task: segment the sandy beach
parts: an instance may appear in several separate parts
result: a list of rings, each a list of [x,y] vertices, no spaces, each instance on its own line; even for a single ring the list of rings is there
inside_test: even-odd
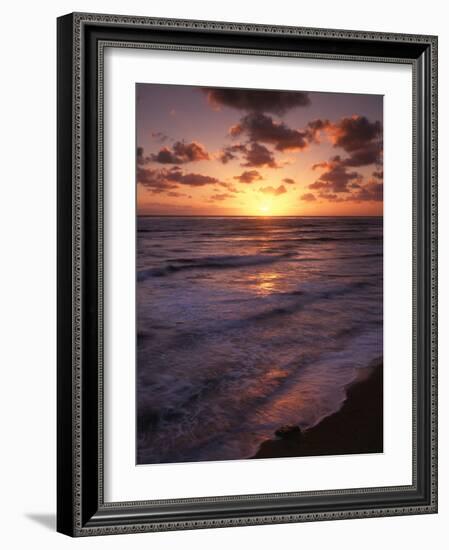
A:
[[[318,424],[308,430],[301,432],[298,427],[292,426],[279,428],[273,438],[262,443],[258,451],[252,458],[268,458],[371,453],[383,451],[383,364],[378,364],[368,369],[364,369],[358,379],[347,388],[347,397],[341,409],[335,413],[325,418]]]

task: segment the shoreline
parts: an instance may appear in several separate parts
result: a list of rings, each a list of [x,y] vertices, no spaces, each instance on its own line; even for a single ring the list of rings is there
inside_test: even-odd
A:
[[[298,426],[279,427],[272,439],[262,442],[257,452],[251,458],[272,458],[377,453],[383,452],[383,365],[381,362],[365,369],[361,369],[356,380],[347,386],[347,396],[340,409],[309,429],[301,431]]]

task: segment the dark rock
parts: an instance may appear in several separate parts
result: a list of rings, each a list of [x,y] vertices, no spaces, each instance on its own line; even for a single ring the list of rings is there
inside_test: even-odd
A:
[[[300,427],[295,425],[287,425],[281,427],[274,432],[276,436],[282,439],[293,439],[298,440],[302,438],[302,433]]]

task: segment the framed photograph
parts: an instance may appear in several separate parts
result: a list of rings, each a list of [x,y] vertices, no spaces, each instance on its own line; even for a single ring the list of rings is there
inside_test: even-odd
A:
[[[437,512],[437,37],[427,36],[76,13],[58,18],[58,532],[79,536],[429,513]]]

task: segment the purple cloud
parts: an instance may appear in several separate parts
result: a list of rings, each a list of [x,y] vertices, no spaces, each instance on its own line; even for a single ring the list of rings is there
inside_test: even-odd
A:
[[[269,194],[271,195],[278,196],[287,192],[287,190],[284,185],[281,185],[276,188],[272,186],[270,186],[259,188],[259,191],[265,194]]]
[[[202,91],[206,94],[209,104],[215,109],[219,109],[222,107],[227,107],[250,112],[269,112],[278,115],[282,115],[293,108],[306,106],[310,104],[310,98],[308,94],[304,92],[290,91],[264,90],[243,89],[221,88],[203,88]]]
[[[172,149],[168,147],[163,147],[158,153],[151,155],[151,160],[158,163],[165,164],[182,164],[190,162],[205,160],[209,160],[210,158],[209,154],[203,145],[197,142],[186,143],[182,141],[174,142]]]
[[[238,176],[233,176],[233,178],[237,180],[241,183],[251,184],[255,181],[263,179],[259,172],[256,170],[251,170],[249,171],[245,171],[241,174]]]

